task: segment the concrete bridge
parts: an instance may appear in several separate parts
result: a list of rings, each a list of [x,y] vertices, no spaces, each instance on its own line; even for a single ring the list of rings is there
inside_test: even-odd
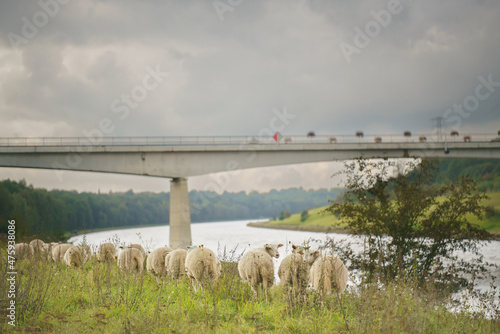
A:
[[[55,169],[60,180],[65,170],[143,175],[171,178],[170,207],[170,245],[175,248],[191,245],[190,214],[187,177],[213,173],[259,167],[363,158],[400,158],[411,157],[446,158],[500,159],[500,139],[497,135],[479,134],[462,138],[452,137],[439,140],[431,135],[404,136],[400,135],[340,136],[317,136],[311,137],[297,136],[283,137],[277,141],[271,137],[111,137],[98,138],[82,137],[34,138],[0,138],[0,167]]]

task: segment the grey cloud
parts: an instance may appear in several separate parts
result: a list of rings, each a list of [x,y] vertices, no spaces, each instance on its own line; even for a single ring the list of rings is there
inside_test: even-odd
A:
[[[102,1],[94,0],[60,5],[59,12],[16,52],[10,46],[9,33],[22,34],[23,16],[30,20],[41,7],[37,1],[4,1],[0,3],[0,102],[3,136],[62,135],[81,136],[83,130],[95,129],[102,118],[111,118],[115,127],[112,136],[179,135],[255,135],[270,125],[273,108],[285,108],[297,117],[281,131],[286,135],[304,134],[312,129],[318,134],[351,135],[357,130],[373,133],[427,132],[433,129],[432,117],[443,116],[445,111],[474,92],[479,76],[493,75],[493,81],[500,82],[500,20],[500,2],[493,0],[401,1],[402,11],[391,18],[391,22],[348,64],[339,46],[342,42],[353,43],[355,26],[362,28],[374,17],[372,13],[386,8],[389,1],[245,1],[226,13],[222,22],[211,1]],[[112,103],[142,83],[149,67],[158,66],[170,75],[123,118],[112,110]],[[461,131],[497,131],[500,127],[500,88],[461,121]],[[237,187],[244,188],[250,184],[252,172],[243,172]],[[262,182],[282,186],[294,178],[276,177]],[[299,176],[306,185],[308,176],[304,169]]]

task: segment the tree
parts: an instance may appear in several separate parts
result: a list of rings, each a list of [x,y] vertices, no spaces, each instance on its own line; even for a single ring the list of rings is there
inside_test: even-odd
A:
[[[303,210],[301,213],[301,217],[300,221],[303,222],[309,218],[309,215],[307,210]]]
[[[415,159],[406,162],[402,165],[388,160],[373,160],[367,161],[359,159],[345,164],[345,169],[338,174],[346,174],[346,189],[342,200],[331,204],[327,209],[345,222],[353,233],[363,238],[365,253],[353,258],[353,264],[363,268],[369,281],[378,278],[389,280],[406,273],[416,278],[422,283],[431,278],[436,282],[458,282],[465,283],[459,274],[481,269],[469,263],[457,263],[454,251],[467,251],[479,256],[478,247],[482,240],[491,239],[491,234],[469,221],[470,216],[476,216],[481,220],[489,209],[480,202],[488,197],[477,190],[476,182],[468,177],[462,177],[453,183],[438,179],[439,175],[435,162]]]

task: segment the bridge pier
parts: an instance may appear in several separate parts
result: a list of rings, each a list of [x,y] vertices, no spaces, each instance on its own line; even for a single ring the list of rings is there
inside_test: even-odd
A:
[[[171,180],[170,201],[170,246],[172,249],[183,248],[192,244],[191,233],[191,224],[190,211],[188,187],[186,178],[174,178]]]

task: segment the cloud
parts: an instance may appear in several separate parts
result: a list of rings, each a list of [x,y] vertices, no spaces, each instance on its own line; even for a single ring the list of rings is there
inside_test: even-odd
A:
[[[340,47],[341,43],[356,44],[356,26],[362,31],[395,1],[386,0],[349,2],[343,1],[298,0],[285,2],[245,1],[224,13],[222,22],[211,1],[91,1],[62,3],[56,0],[0,2],[0,115],[2,136],[82,136],[82,132],[95,129],[103,118],[111,119],[115,127],[110,136],[170,136],[255,135],[270,124],[273,108],[285,108],[297,117],[281,132],[287,135],[302,135],[312,130],[318,134],[351,135],[357,130],[375,134],[400,133],[407,130],[417,133],[433,131],[433,120],[474,92],[479,77],[491,75],[494,81],[500,82],[498,62],[500,55],[500,2],[493,0],[399,1],[401,10],[390,19],[359,53],[353,53],[349,64]],[[500,94],[497,90],[460,124],[461,132],[496,132],[500,127]],[[170,75],[124,116],[113,111],[113,102],[143,83],[148,69],[157,67]],[[260,189],[266,184],[283,187],[297,177],[306,185],[314,167],[284,167],[280,176],[271,171],[267,179],[260,179],[254,171],[242,172],[238,187],[243,190],[256,186],[252,179],[258,179]],[[53,15],[47,14],[47,23],[37,27],[36,20],[45,10],[41,4],[52,4]],[[12,46],[12,33],[26,39],[15,50]],[[35,25],[36,31],[30,38],[25,35],[27,24]]]

